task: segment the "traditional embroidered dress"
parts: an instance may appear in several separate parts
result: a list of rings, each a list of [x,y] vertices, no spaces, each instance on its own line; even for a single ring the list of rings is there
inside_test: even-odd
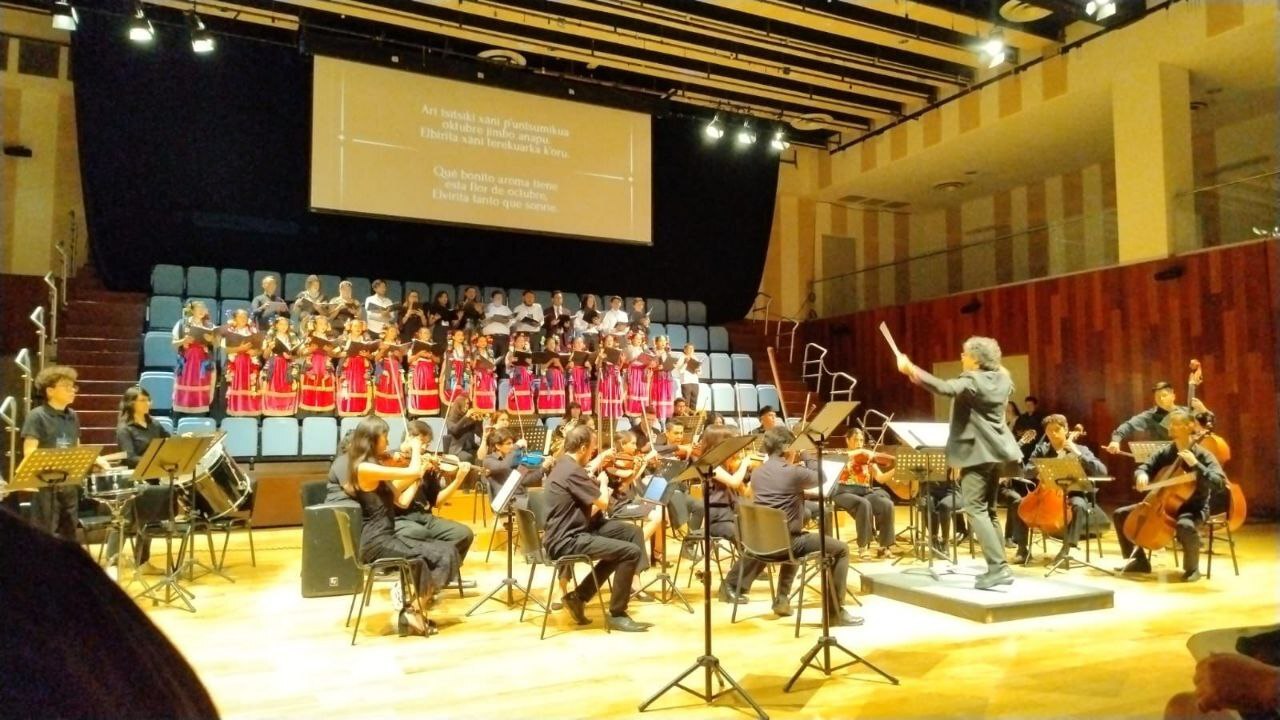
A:
[[[176,363],[172,404],[174,412],[192,414],[201,414],[208,413],[213,399],[216,376],[216,370],[211,351],[210,346],[199,341],[192,341],[187,346],[178,349],[178,359]],[[173,334],[175,342],[186,333],[190,324],[190,320],[183,320],[176,325]]]
[[[226,389],[226,411],[228,416],[255,417],[261,415],[261,397],[259,391],[259,376],[261,368],[259,359],[248,351],[228,353],[225,369]],[[242,329],[233,329],[234,333],[244,336],[249,336],[253,334],[252,328],[246,327]],[[228,339],[227,343],[229,347],[235,347],[238,343],[233,339]]]
[[[437,375],[437,366],[434,358],[429,353],[410,360],[411,369],[407,403],[409,415],[426,416],[438,415],[441,407],[440,400],[440,392]]]
[[[469,393],[471,382],[470,373],[467,368],[468,360],[465,348],[456,348],[451,350],[445,361],[441,383],[441,402],[447,405],[451,403],[457,396]]]
[[[336,394],[337,383],[330,356],[325,348],[314,345],[309,345],[304,355],[300,386],[298,409],[303,412],[318,413],[333,413],[336,407]]]
[[[578,403],[581,407],[584,414],[592,414],[594,402],[590,370],[584,366],[573,365],[570,372],[569,393],[569,401]]]
[[[536,403],[539,414],[546,415],[562,415],[566,407],[566,386],[564,370],[557,364],[549,363],[544,366],[544,371],[540,378],[540,385],[537,392]]]
[[[372,370],[371,359],[359,354],[353,354],[339,361],[340,375],[337,396],[337,411],[339,416],[361,416],[369,414],[372,408],[370,375]],[[359,342],[365,341],[363,337],[351,338]]]
[[[377,362],[375,367],[374,400],[374,414],[385,417],[394,417],[403,416],[405,412],[404,397],[404,375],[402,367],[401,352],[392,350],[385,353],[382,359]]]
[[[283,336],[272,334],[264,351],[264,359],[262,373],[262,415],[274,417],[296,415],[298,408],[298,368],[289,355],[289,351],[280,345],[282,343],[291,349],[297,344],[297,338],[292,335]]]
[[[497,380],[493,357],[487,348],[482,351],[477,351],[478,356],[483,358],[483,362],[478,359],[472,370],[472,403],[475,408],[486,411],[492,411],[496,409]]]

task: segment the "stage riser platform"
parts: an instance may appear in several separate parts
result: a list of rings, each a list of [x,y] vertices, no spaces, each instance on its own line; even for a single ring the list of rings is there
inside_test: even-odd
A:
[[[936,581],[920,568],[913,572],[892,572],[863,575],[862,586],[864,592],[980,623],[994,623],[1071,613],[1114,608],[1114,596],[1111,590],[1015,573],[1015,583],[986,591],[974,589],[974,576],[983,568],[967,568],[953,574],[939,568],[939,577]]]

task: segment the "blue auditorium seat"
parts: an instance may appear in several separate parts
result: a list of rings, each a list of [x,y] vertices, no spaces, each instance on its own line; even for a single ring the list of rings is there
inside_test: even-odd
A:
[[[268,275],[275,277],[277,284],[277,292],[282,294],[285,290],[284,283],[284,278],[281,273],[275,271],[263,270],[258,270],[253,273],[252,284],[250,290],[250,297],[256,296],[262,292],[262,279]]]
[[[201,296],[218,297],[218,273],[214,268],[201,266],[190,266],[186,272],[186,293],[195,296]]]
[[[505,296],[506,292],[505,288],[493,286],[485,286],[482,291],[482,295],[486,305],[491,301],[493,292],[498,291],[502,292]],[[504,298],[507,303],[510,304],[510,298]]]
[[[712,410],[711,391],[711,385],[706,382],[700,382],[697,396],[695,400],[695,411]]]
[[[249,300],[237,299],[224,299],[221,303],[218,318],[219,322],[224,324],[228,322],[233,314],[236,310],[243,309],[247,311],[251,311],[251,303]]]
[[[299,447],[299,429],[297,419],[292,417],[269,417],[262,420],[261,431],[261,454],[265,457],[297,456]]]
[[[307,417],[302,420],[301,427],[301,456],[313,456],[332,457],[337,454],[338,436],[338,424],[336,419],[331,417]]]
[[[522,303],[523,287],[515,287],[507,289],[507,302],[508,306],[513,308]]]
[[[182,305],[185,309],[186,304],[195,301],[203,303],[208,310],[212,321],[218,322],[217,314],[219,310],[219,305],[216,299],[209,297],[192,296],[184,298]]]
[[[686,303],[680,300],[667,300],[666,306],[667,308],[667,318],[668,322],[678,323],[683,324],[688,322]]]
[[[172,332],[158,331],[148,331],[144,336],[143,349],[143,367],[150,369],[166,369],[172,371],[176,366],[178,355],[172,343]]]
[[[420,302],[424,305],[432,303],[433,295],[431,285],[427,283],[418,281],[408,281],[404,283],[404,291],[406,295],[412,291],[418,291]]]
[[[732,364],[732,379],[738,381],[745,381],[750,382],[754,381],[753,362],[749,355],[742,353],[735,353],[730,356]]]
[[[392,451],[398,450],[404,439],[407,433],[407,421],[402,417],[386,417],[385,419],[388,425],[388,448]]]
[[[169,412],[172,408],[172,400],[174,385],[174,377],[172,371],[163,372],[145,372],[141,373],[138,384],[151,395],[153,411]]]
[[[363,303],[366,298],[372,294],[370,283],[370,279],[359,277],[349,277],[345,279],[352,284],[352,296],[358,301]]]
[[[651,320],[649,335],[652,338],[667,335],[667,330],[664,324],[660,322],[652,322]],[[677,352],[682,349],[676,348]]]
[[[556,428],[562,424],[563,418],[559,416],[553,416],[545,419],[544,424],[547,430],[547,437],[549,439]]]
[[[319,277],[321,284],[321,291],[326,298],[332,298],[339,296],[339,285],[342,279],[336,275],[321,274]]]
[[[457,289],[453,284],[438,282],[432,284],[429,295],[423,298],[425,304],[430,304],[440,292],[448,293],[451,306],[455,304],[457,299]]]
[[[445,422],[443,418],[439,417],[422,418],[432,430],[432,442],[427,449],[432,452],[441,452],[443,448],[443,440],[445,433]]]
[[[248,299],[257,294],[252,291],[249,272],[245,269],[225,268],[220,271],[219,284],[221,298]]]
[[[774,385],[768,384],[757,385],[757,393],[759,406],[762,407],[768,406],[774,409],[781,418],[782,415],[780,397],[777,389]]]
[[[504,378],[499,381],[497,391],[497,409],[506,409],[508,396],[510,392],[510,383],[508,379]]]
[[[308,274],[290,272],[285,274],[281,292],[286,300],[291,302],[300,293],[305,290],[305,285]]]
[[[720,413],[733,413],[737,410],[736,400],[736,396],[733,385],[729,383],[713,382],[711,385],[711,409]]]
[[[581,300],[579,294],[574,292],[563,292],[563,298],[564,306],[571,312],[577,312],[581,307]]]
[[[712,370],[709,355],[703,353],[695,352],[694,357],[699,361],[700,365],[697,375],[700,381],[710,381],[712,378]]]
[[[540,304],[544,311],[551,305],[551,291],[547,290],[535,290],[535,303]]]
[[[338,435],[338,442],[339,448],[341,448],[343,439],[347,437],[349,433],[356,429],[362,417],[344,417],[340,419]]]
[[[712,326],[708,328],[709,342],[709,350],[713,352],[730,352],[729,334],[726,328],[722,326]]]
[[[172,419],[166,416],[153,416],[152,419],[171,435],[174,433],[175,427]]]
[[[631,429],[631,422],[629,418],[624,416],[616,420],[614,432],[623,432]]]
[[[747,383],[740,383],[735,386],[737,405],[738,409],[743,413],[757,413],[759,409],[758,393],[755,386]]]
[[[182,301],[178,297],[163,295],[158,295],[150,298],[147,311],[148,322],[147,327],[151,330],[166,330],[170,331],[182,316]]]
[[[185,290],[185,273],[181,265],[159,264],[154,266],[151,276],[151,292],[155,295],[182,295]]]
[[[694,345],[695,349],[701,351],[705,351],[709,350],[708,332],[706,327],[699,325],[689,325],[687,329],[688,342]]]
[[[760,428],[760,420],[756,417],[746,416],[742,418],[742,422],[740,429],[743,434],[751,434]]]
[[[699,301],[689,301],[686,308],[688,317],[687,322],[692,325],[706,325],[707,319],[707,309],[705,304]]]
[[[710,377],[712,380],[723,381],[733,379],[732,364],[730,356],[724,353],[710,353],[710,366],[711,364]]]
[[[176,433],[181,434],[187,433],[198,434],[211,434],[217,430],[217,423],[213,418],[207,417],[183,417],[178,420],[176,427]]]
[[[648,298],[646,301],[646,306],[649,310],[651,322],[667,322],[668,318],[666,304],[664,300],[656,298]]]
[[[254,458],[258,453],[258,419],[250,417],[227,417],[222,420],[220,428],[226,435],[224,442],[224,446],[230,455],[237,458]]]
[[[387,287],[387,297],[398,303],[403,301],[404,290],[401,281],[386,279]],[[429,302],[429,300],[425,300],[424,302]]]
[[[682,325],[678,324],[668,323],[666,327],[666,333],[669,338],[670,346],[677,351],[683,351],[683,347],[688,341],[687,329]]]

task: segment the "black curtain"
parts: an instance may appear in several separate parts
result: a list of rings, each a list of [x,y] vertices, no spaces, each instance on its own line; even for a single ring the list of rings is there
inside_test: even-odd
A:
[[[72,65],[87,220],[96,266],[110,288],[146,291],[152,264],[165,263],[517,287],[626,294],[705,301],[712,324],[742,317],[749,308],[760,280],[771,227],[778,158],[762,145],[740,150],[726,138],[717,145],[705,142],[698,122],[676,117],[653,117],[653,245],[645,247],[499,231],[316,213],[308,210],[312,62],[294,48],[242,38],[221,37],[215,54],[194,56],[182,28],[160,27],[151,47],[129,43],[122,19],[94,14],[73,35]]]

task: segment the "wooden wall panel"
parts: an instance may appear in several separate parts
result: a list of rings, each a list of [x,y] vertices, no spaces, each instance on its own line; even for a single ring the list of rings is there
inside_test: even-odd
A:
[[[1280,506],[1280,453],[1277,449],[1280,361],[1276,327],[1280,322],[1280,260],[1274,241],[1216,250],[1178,258],[1184,276],[1162,283],[1153,274],[1171,264],[1165,261],[1108,269],[866,312],[806,324],[807,339],[830,348],[829,365],[859,377],[858,398],[866,405],[905,419],[929,419],[932,398],[897,375],[891,355],[878,335],[877,325],[885,320],[914,362],[926,368],[939,361],[955,360],[964,339],[974,334],[996,337],[1006,354],[1029,354],[1032,387],[1016,390],[1018,401],[1029,392],[1040,397],[1045,410],[1063,412],[1086,427],[1091,445],[1104,444],[1117,423],[1151,404],[1149,388],[1160,379],[1173,382],[1184,400],[1188,360],[1194,357],[1202,361],[1206,380],[1199,394],[1218,415],[1220,432],[1231,442],[1235,454],[1226,471],[1246,490],[1252,514],[1274,516]],[[1123,481],[1102,496],[1109,509],[1133,497]],[[1108,465],[1118,477],[1130,478],[1133,464],[1108,456]],[[976,296],[983,305],[976,314],[962,315],[959,308]]]

